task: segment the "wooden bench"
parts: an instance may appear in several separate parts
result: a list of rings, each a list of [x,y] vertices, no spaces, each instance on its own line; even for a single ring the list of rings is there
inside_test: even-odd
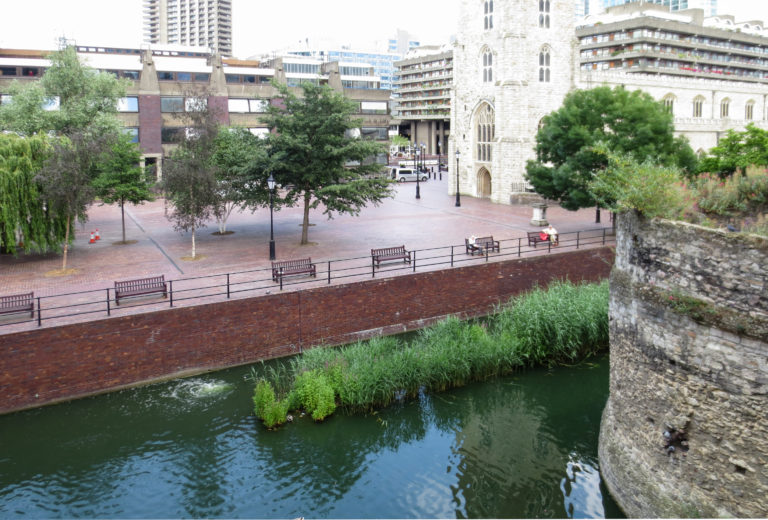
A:
[[[24,312],[30,312],[30,316],[34,319],[34,292],[23,294],[0,296],[0,314],[12,314]]]
[[[115,302],[119,307],[119,302],[121,298],[139,296],[158,293],[162,293],[163,298],[167,297],[167,285],[164,279],[164,275],[159,276],[123,281],[115,281]]]
[[[402,259],[404,263],[411,263],[411,253],[405,250],[404,244],[403,246],[374,249],[371,249],[372,260],[378,268],[381,262],[393,261]]]
[[[316,277],[316,266],[311,262],[311,258],[307,258],[272,262],[272,277],[273,281],[278,282],[281,277],[304,274],[308,274],[313,277]]]
[[[492,235],[487,237],[482,237],[476,238],[474,244],[470,244],[469,239],[465,239],[466,253],[471,255],[478,254],[483,255],[486,251],[495,252],[500,252],[500,242],[493,239]]]
[[[536,247],[539,242],[548,242],[550,237],[544,238],[541,237],[541,231],[536,231],[534,232],[527,232],[528,240],[528,245]]]

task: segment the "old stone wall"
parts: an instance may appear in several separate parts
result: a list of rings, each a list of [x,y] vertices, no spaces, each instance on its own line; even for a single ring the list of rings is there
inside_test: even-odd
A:
[[[290,355],[315,346],[343,344],[381,334],[392,334],[420,328],[448,315],[475,316],[489,314],[496,305],[537,285],[544,287],[553,279],[597,281],[608,277],[613,260],[613,250],[606,247],[463,267],[269,295],[191,307],[185,307],[5,335],[0,336],[0,413],[22,409],[153,381],[197,373]]]
[[[599,448],[601,471],[610,492],[630,517],[686,517],[691,516],[768,517],[768,278],[768,238],[722,232],[682,223],[647,219],[627,213],[618,218],[616,261],[611,276],[610,330],[611,336],[610,396],[603,416]]]

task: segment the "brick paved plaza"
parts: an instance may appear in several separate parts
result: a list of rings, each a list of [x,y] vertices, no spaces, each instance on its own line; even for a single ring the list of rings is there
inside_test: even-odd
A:
[[[269,267],[269,208],[233,213],[226,228],[234,233],[222,236],[212,234],[218,229],[215,222],[197,232],[197,254],[204,258],[194,261],[186,259],[191,253],[191,235],[177,233],[166,218],[164,200],[157,201],[139,206],[126,205],[126,239],[135,243],[124,245],[115,244],[121,240],[120,212],[118,206],[93,206],[89,213],[90,221],[84,225],[78,224],[75,240],[69,252],[68,267],[76,269],[74,274],[52,277],[51,272],[61,268],[61,254],[0,256],[0,295],[34,291],[36,297],[112,287],[114,281],[164,274],[167,280],[264,268]],[[448,194],[448,177],[445,173],[442,180],[432,180],[421,183],[421,199],[415,199],[415,182],[395,185],[395,197],[376,207],[367,207],[356,217],[342,215],[329,220],[318,209],[310,214],[309,245],[300,246],[302,207],[283,209],[274,213],[274,230],[278,260],[307,257],[320,263],[335,259],[369,256],[371,248],[405,245],[408,250],[454,245],[463,247],[464,237],[492,235],[497,239],[505,240],[526,236],[526,231],[540,229],[530,224],[532,209],[530,205],[504,205],[466,196],[461,197],[461,207],[455,207],[455,196]],[[601,224],[595,224],[595,210],[589,209],[572,212],[550,205],[546,216],[560,233],[611,226],[607,212],[603,212]],[[102,240],[89,245],[90,232],[98,228]]]

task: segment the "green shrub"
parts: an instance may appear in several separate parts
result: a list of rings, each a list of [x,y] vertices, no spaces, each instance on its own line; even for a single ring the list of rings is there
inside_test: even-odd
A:
[[[596,151],[606,155],[608,159],[608,167],[596,173],[588,188],[600,206],[619,212],[629,210],[636,210],[649,218],[657,217],[677,219],[683,214],[687,205],[681,170],[676,167],[659,166],[648,160],[641,163],[628,156],[620,156],[607,151],[604,147],[597,147]]]
[[[286,422],[289,405],[288,400],[276,400],[275,393],[271,383],[261,378],[257,383],[254,392],[253,398],[255,414],[269,429]]]
[[[294,382],[293,395],[289,401],[293,404],[298,404],[317,421],[321,421],[326,417],[334,412],[336,408],[335,399],[335,393],[333,388],[324,374],[318,370],[312,370],[303,372],[297,375]]]

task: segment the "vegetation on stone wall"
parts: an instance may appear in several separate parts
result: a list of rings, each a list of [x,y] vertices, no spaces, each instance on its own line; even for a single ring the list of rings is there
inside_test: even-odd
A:
[[[686,178],[678,168],[660,166],[649,160],[639,162],[630,156],[613,153],[604,145],[597,145],[594,150],[607,158],[607,166],[596,174],[588,187],[599,204],[616,212],[636,210],[648,218],[659,217],[674,220],[681,220],[705,226],[759,234],[768,236],[768,171],[753,166],[733,176],[722,178],[713,174],[704,173],[694,178]]]
[[[270,429],[288,420],[287,410],[299,410],[319,421],[333,413],[337,406],[354,411],[386,406],[396,401],[414,397],[424,391],[438,391],[509,373],[525,367],[575,362],[608,346],[608,285],[607,281],[598,284],[553,283],[546,289],[536,289],[499,307],[495,313],[482,321],[464,321],[451,317],[417,333],[409,344],[395,337],[380,337],[338,348],[314,348],[293,359],[289,367],[258,377],[254,397],[255,413]],[[283,411],[283,416],[277,417],[276,411]]]

